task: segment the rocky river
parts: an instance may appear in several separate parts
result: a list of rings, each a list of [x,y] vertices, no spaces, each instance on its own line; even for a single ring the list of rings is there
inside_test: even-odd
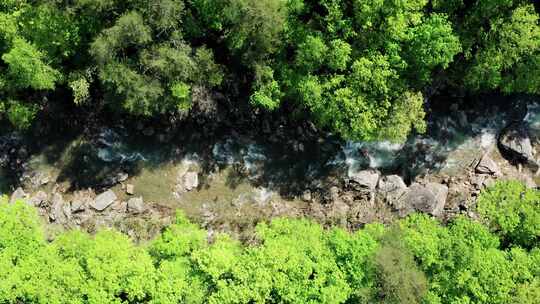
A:
[[[140,240],[151,238],[173,218],[175,210],[180,209],[211,232],[226,231],[238,234],[242,238],[249,238],[249,232],[258,222],[280,216],[306,216],[326,224],[335,224],[354,229],[372,221],[387,222],[415,211],[426,212],[445,220],[461,213],[475,218],[474,201],[480,190],[498,179],[518,179],[536,188],[538,138],[540,134],[540,108],[537,103],[515,99],[482,108],[461,109],[452,107],[428,115],[428,134],[412,134],[406,143],[342,141],[332,134],[323,134],[311,126],[293,129],[278,123],[254,133],[231,129],[204,136],[186,136],[155,129],[150,125],[131,128],[118,124],[101,127],[90,135],[71,136],[32,148],[25,137],[16,133],[4,134],[0,139],[0,191],[11,196],[12,201],[20,198],[37,207],[47,222],[50,235],[67,228],[79,227],[91,231],[105,227],[114,227]]]

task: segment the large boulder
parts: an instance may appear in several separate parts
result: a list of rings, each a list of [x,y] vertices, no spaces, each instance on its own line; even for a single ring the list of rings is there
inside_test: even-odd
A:
[[[509,157],[515,160],[526,163],[536,163],[533,153],[533,149],[530,138],[528,132],[527,126],[523,124],[512,124],[503,130],[500,135],[498,141],[499,147],[504,154]]]
[[[487,154],[483,156],[479,162],[476,167],[476,172],[482,174],[499,175],[500,171],[499,167],[495,161],[493,161]]]
[[[183,177],[183,183],[185,191],[190,191],[198,187],[199,184],[198,175],[196,172],[187,172]]]
[[[445,205],[448,193],[448,187],[444,185],[436,183],[430,183],[423,185],[416,183],[409,187],[409,189],[403,198],[402,203],[399,209],[401,215],[403,216],[412,212],[417,211],[428,213],[435,216],[441,215]]]
[[[145,208],[145,205],[142,197],[137,197],[135,198],[130,198],[127,203],[127,206],[128,212],[135,214],[138,214],[144,212]]]
[[[102,211],[104,210],[112,204],[117,198],[116,194],[111,190],[107,190],[107,191],[98,195],[95,199],[96,200],[90,203],[91,207],[98,211]]]
[[[350,173],[349,177],[352,181],[356,183],[362,187],[370,190],[374,190],[376,187],[378,183],[380,174],[376,171],[372,170],[363,170],[355,173]]]
[[[403,196],[407,193],[408,189],[405,183],[401,177],[397,175],[390,175],[381,177],[378,183],[378,192],[385,200],[388,204],[394,207],[398,206],[401,201]]]

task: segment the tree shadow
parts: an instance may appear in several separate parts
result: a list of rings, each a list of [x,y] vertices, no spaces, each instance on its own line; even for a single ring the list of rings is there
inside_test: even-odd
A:
[[[199,125],[186,123],[164,141],[158,138],[162,135],[142,136],[140,130],[135,131],[128,127],[124,129],[125,133],[119,140],[126,146],[121,149],[138,151],[143,155],[151,155],[147,160],[125,161],[105,161],[99,157],[100,144],[93,133],[85,134],[80,130],[70,130],[64,134],[58,132],[53,139],[41,135],[33,146],[32,155],[42,154],[46,163],[59,169],[58,182],[67,182],[70,186],[69,191],[90,188],[103,188],[112,186],[111,179],[121,173],[137,176],[143,169],[158,173],[166,166],[179,164],[186,156],[196,154],[200,164],[199,189],[210,187],[209,175],[217,170],[223,170],[227,165],[218,161],[214,154],[215,145],[230,138],[235,140],[236,149],[246,149],[251,143],[259,147],[264,155],[264,160],[255,160],[257,176],[253,177],[241,166],[228,170],[225,185],[233,190],[243,183],[248,182],[254,187],[265,187],[277,192],[284,197],[298,197],[307,189],[327,190],[332,186],[341,184],[347,175],[348,166],[343,160],[342,149],[344,142],[335,135],[307,134],[305,122],[290,121],[285,127],[282,121],[276,119],[267,129],[284,133],[277,137],[263,132],[261,126],[237,126],[225,127],[206,134],[201,134]],[[439,172],[447,157],[460,146],[479,134],[475,122],[478,116],[487,117],[484,122],[489,123],[490,116],[500,116],[505,122],[524,116],[523,111],[516,110],[517,98],[512,102],[505,98],[494,99],[488,96],[483,98],[489,102],[475,102],[460,109],[452,108],[452,98],[437,107],[432,107],[428,114],[428,133],[422,136],[423,140],[418,140],[419,135],[413,134],[403,149],[393,152],[394,162],[378,169],[384,174],[399,174],[409,181],[420,175]],[[367,169],[369,161],[365,160],[357,169]],[[364,152],[360,151],[356,154],[360,159]],[[339,164],[335,162],[338,157],[343,161]],[[429,144],[436,141],[438,146]],[[238,135],[238,130],[244,131]],[[110,127],[115,130],[120,128]]]

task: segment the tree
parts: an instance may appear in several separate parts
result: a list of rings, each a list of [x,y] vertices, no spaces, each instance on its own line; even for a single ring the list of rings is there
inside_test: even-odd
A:
[[[485,219],[492,230],[496,233],[500,235],[505,245],[509,247],[515,245],[527,248],[537,247],[540,243],[540,194],[537,190],[527,189],[522,183],[515,181],[500,182],[482,192],[478,199],[478,211]]]

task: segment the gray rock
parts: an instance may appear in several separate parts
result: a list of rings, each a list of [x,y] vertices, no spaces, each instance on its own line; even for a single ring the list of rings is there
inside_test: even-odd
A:
[[[184,184],[184,188],[186,191],[190,191],[198,187],[199,183],[198,178],[198,174],[195,172],[188,172],[184,175],[183,180]]]
[[[142,133],[144,134],[142,135],[148,136],[152,136],[154,133],[155,132],[153,128],[151,127],[147,127],[149,128],[144,129]]]
[[[517,160],[528,163],[536,163],[533,154],[533,148],[528,134],[528,130],[526,126],[522,124],[515,124],[508,127],[503,131],[499,137],[499,146],[501,147],[502,151],[508,153],[509,155]]]
[[[93,204],[93,196],[90,194],[86,192],[78,192],[76,193],[75,193],[73,198],[71,202],[71,212],[74,213],[81,212],[85,210],[89,205]]]
[[[127,203],[127,206],[128,212],[135,214],[138,214],[144,212],[145,208],[145,205],[143,200],[142,197],[138,197],[134,198],[130,198]]]
[[[116,175],[116,181],[118,182],[122,182],[126,181],[129,177],[128,173],[122,172],[121,172]]]
[[[482,174],[498,175],[500,174],[500,170],[498,165],[487,155],[487,154],[483,156],[479,162],[476,167],[476,172]]]
[[[107,190],[107,191],[98,195],[95,200],[90,204],[92,208],[93,208],[98,211],[102,211],[104,210],[114,202],[117,198],[116,194],[111,190]]]
[[[396,175],[391,175],[387,176],[383,176],[379,181],[378,186],[379,191],[384,192],[391,192],[399,190],[403,190],[407,189],[407,187],[403,180],[400,176]]]
[[[43,191],[38,191],[36,194],[29,199],[28,198],[28,203],[31,205],[36,207],[45,205],[48,199],[48,194]]]
[[[20,187],[16,189],[11,196],[11,197],[9,202],[12,203],[17,202],[15,201],[26,199],[28,196],[21,187]]]
[[[385,176],[380,179],[378,185],[378,192],[385,200],[388,204],[395,207],[399,205],[402,200],[402,197],[407,193],[408,189],[406,185],[401,177],[397,175],[391,175],[389,176]]]
[[[49,215],[50,220],[61,224],[65,224],[70,216],[71,215],[70,208],[65,207],[69,207],[65,202],[61,194],[59,193],[54,193],[51,200],[52,205],[50,210]]]
[[[409,187],[409,190],[403,198],[403,204],[400,209],[400,214],[405,215],[414,211],[419,211],[431,214],[432,215],[437,216],[441,215],[445,205],[448,192],[448,187],[444,185],[435,183],[429,183],[425,186],[415,183]]]
[[[370,190],[374,190],[376,187],[378,183],[379,177],[379,172],[371,170],[363,170],[356,173],[349,175],[350,179],[358,184],[362,187],[368,188]]]
[[[83,201],[79,200],[76,200],[71,202],[71,210],[73,213],[78,212],[84,211],[85,210],[85,206]]]
[[[134,195],[134,185],[130,184],[127,184],[126,187],[126,193],[130,195]]]
[[[108,209],[117,213],[125,213],[127,210],[127,203],[124,201],[115,201]]]
[[[107,177],[104,182],[103,185],[108,186],[112,186],[125,181],[127,180],[129,176],[128,174],[124,172],[120,172],[112,176]]]
[[[312,194],[310,190],[305,190],[302,195],[301,198],[302,200],[306,202],[310,202],[312,199]]]

